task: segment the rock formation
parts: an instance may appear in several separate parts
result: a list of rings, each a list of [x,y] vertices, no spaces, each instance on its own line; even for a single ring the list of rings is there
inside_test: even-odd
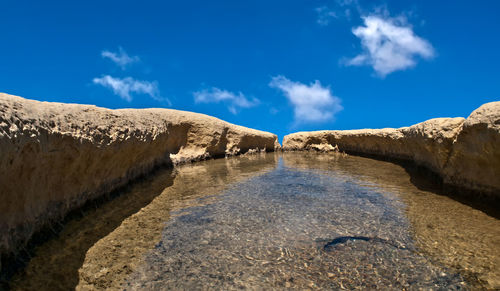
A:
[[[231,124],[206,115],[167,109],[125,109],[113,110],[86,105],[40,102],[0,93],[0,258],[13,254],[24,247],[33,234],[62,219],[66,214],[88,202],[123,186],[142,175],[148,174],[157,166],[172,165],[211,158],[263,151],[273,151],[280,148],[276,135]],[[284,150],[337,151],[410,161],[427,168],[438,175],[446,185],[469,190],[472,195],[480,194],[500,202],[500,101],[485,104],[476,110],[467,118],[436,118],[412,126],[395,129],[368,129],[360,130],[301,132],[285,136],[283,143]]]
[[[500,102],[493,102],[482,105],[467,118],[436,118],[409,127],[397,128],[350,130],[338,130],[307,132],[299,132],[285,136],[283,142],[283,151],[298,150],[334,149],[336,145],[340,151],[356,154],[372,155],[386,158],[411,161],[427,168],[440,176],[445,185],[463,189],[472,190],[472,193],[485,195],[488,199],[492,198],[496,200],[500,199]]]
[[[0,93],[0,255],[8,254],[24,246],[33,234],[51,223],[59,220],[70,211],[81,206],[87,202],[126,184],[137,177],[148,173],[156,166],[177,164],[210,158],[241,154],[250,151],[273,151],[279,147],[276,135],[231,124],[206,115],[167,109],[125,109],[113,110],[86,105],[40,102]]]

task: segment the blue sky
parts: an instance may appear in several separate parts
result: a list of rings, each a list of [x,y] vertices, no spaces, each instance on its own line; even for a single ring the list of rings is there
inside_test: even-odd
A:
[[[110,108],[130,108],[163,107],[205,113],[230,122],[275,133],[282,138],[285,134],[302,130],[370,128],[406,126],[435,117],[465,116],[483,103],[500,100],[500,1],[362,1],[348,0],[270,1],[16,1],[2,0],[0,4],[2,14],[0,56],[0,91],[38,100],[92,104]]]

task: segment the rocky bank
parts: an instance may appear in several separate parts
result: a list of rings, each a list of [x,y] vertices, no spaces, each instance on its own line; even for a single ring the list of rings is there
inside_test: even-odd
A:
[[[488,199],[500,200],[500,102],[491,102],[483,105],[471,113],[467,119],[461,118],[436,118],[409,127],[397,128],[349,130],[331,130],[308,132],[299,132],[285,136],[283,142],[283,149],[287,151],[302,150],[313,150],[326,151],[335,149],[354,154],[371,155],[385,158],[411,161],[430,170],[438,175],[447,186],[476,195],[481,195]]]
[[[276,135],[231,124],[207,115],[168,109],[125,109],[113,110],[87,105],[67,104],[35,101],[0,93],[0,256],[6,256],[24,247],[33,234],[45,227],[63,218],[68,212],[81,206],[86,202],[116,189],[162,165],[173,165],[193,161],[259,151],[273,151],[279,147]]]

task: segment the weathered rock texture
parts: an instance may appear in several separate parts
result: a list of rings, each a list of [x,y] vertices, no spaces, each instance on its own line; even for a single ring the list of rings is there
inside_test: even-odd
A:
[[[446,185],[471,190],[475,193],[480,193],[498,201],[500,197],[500,102],[492,102],[483,105],[473,112],[467,119],[461,118],[436,118],[409,127],[377,129],[347,130],[341,131],[337,130],[293,133],[284,137],[283,146],[284,151],[303,150],[334,149],[336,145],[340,151],[356,154],[365,154],[395,159],[412,161],[429,169],[440,176]]]
[[[167,109],[125,109],[113,110],[86,105],[40,102],[0,93],[0,255],[4,255],[23,247],[29,238],[43,227],[62,218],[65,214],[89,201],[126,184],[133,179],[149,172],[156,166],[167,164],[175,164],[221,156],[234,155],[251,151],[272,151],[279,146],[276,135],[231,124],[206,115]]]

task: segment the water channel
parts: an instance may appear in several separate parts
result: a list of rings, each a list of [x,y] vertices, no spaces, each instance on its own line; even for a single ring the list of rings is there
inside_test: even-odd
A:
[[[304,289],[463,290],[500,287],[500,220],[479,210],[440,194],[433,183],[417,172],[396,164],[361,157],[314,153],[285,153],[281,154],[261,154],[207,161],[158,171],[155,175],[132,185],[117,197],[94,208],[87,208],[83,214],[67,222],[57,236],[37,248],[35,254],[24,269],[18,272],[9,283],[12,290],[123,289],[127,290],[200,289]]]

